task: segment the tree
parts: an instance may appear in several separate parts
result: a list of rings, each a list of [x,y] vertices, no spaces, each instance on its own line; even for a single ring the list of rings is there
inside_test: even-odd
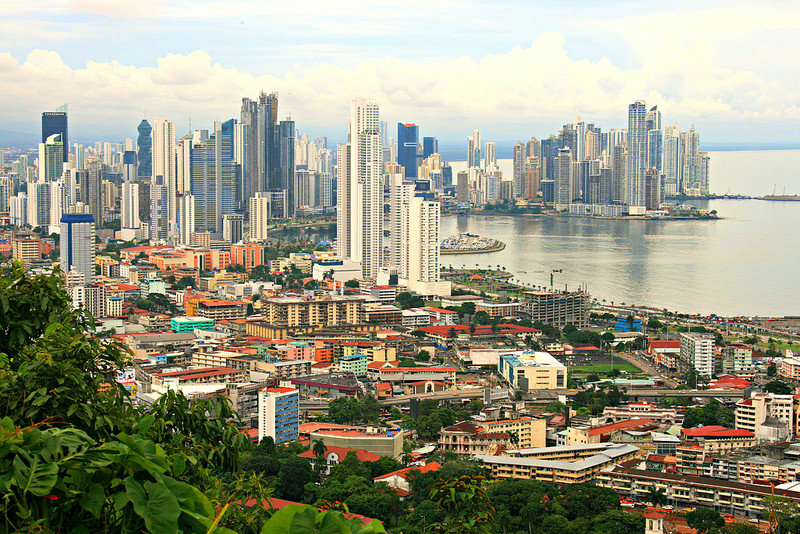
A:
[[[344,283],[345,287],[352,288],[359,288],[360,286],[359,281],[354,279],[350,279],[352,280],[348,280]]]
[[[376,423],[380,417],[381,407],[378,401],[371,395],[363,395],[358,401],[358,405],[361,413],[360,417],[363,422],[368,423]]]
[[[652,317],[648,320],[647,327],[651,329],[659,330],[663,328],[663,324],[655,317]]]
[[[715,529],[722,529],[725,525],[724,518],[715,510],[707,508],[699,508],[690,512],[685,515],[688,526],[695,529],[698,534],[707,534],[711,532]]]
[[[196,284],[195,279],[191,276],[182,276],[182,278],[175,283],[176,289],[184,289],[188,287],[194,287]]]
[[[280,496],[288,500],[299,501],[302,497],[305,484],[312,481],[314,477],[313,471],[309,463],[305,459],[297,457],[290,457],[282,465],[278,474],[279,485],[278,485]]]
[[[690,408],[685,412],[683,428],[692,428],[697,426],[718,425],[730,428],[733,426],[735,417],[734,411],[722,405],[715,399],[713,399],[701,408]]]
[[[289,505],[276,512],[264,525],[262,531],[277,534],[291,534],[297,532],[312,534],[318,532],[334,532],[342,534],[377,534],[386,532],[380,521],[375,520],[364,526],[359,518],[347,519],[343,512],[331,510],[320,511],[313,506],[305,505]]]
[[[339,424],[353,424],[358,423],[361,419],[361,411],[357,399],[350,397],[344,396],[335,399],[329,403],[328,418],[332,421]]]
[[[460,307],[461,314],[468,315],[473,315],[475,314],[476,306],[474,302],[464,302]]]
[[[666,504],[667,500],[666,494],[663,489],[658,488],[654,485],[651,485],[648,489],[645,497],[647,501],[651,503],[655,506]]]
[[[458,478],[436,483],[430,493],[430,499],[445,510],[445,516],[443,521],[436,525],[436,529],[450,533],[462,533],[489,532],[491,527],[494,523],[495,510],[483,486],[484,476],[462,476]]]
[[[768,367],[767,370],[767,377],[773,377],[777,375],[777,366],[775,362],[771,362]]]
[[[323,459],[326,455],[327,449],[322,439],[317,439],[319,440],[314,441],[312,445],[312,451],[315,456],[319,459]]]
[[[425,361],[430,360],[430,353],[426,350],[420,350],[415,357],[416,360]]]
[[[787,384],[781,381],[777,380],[773,380],[764,386],[764,391],[775,394],[792,394],[792,388]]]
[[[409,358],[403,358],[398,365],[398,367],[416,367],[417,365],[415,361]]]

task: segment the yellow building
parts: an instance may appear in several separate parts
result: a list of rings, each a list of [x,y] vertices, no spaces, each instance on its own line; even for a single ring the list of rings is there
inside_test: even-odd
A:
[[[267,323],[278,326],[331,326],[357,324],[363,322],[363,312],[362,299],[356,297],[342,296],[326,296],[314,299],[297,297],[282,298],[278,297],[265,299],[262,305],[262,315]]]
[[[517,419],[506,419],[495,421],[481,421],[480,425],[484,428],[486,432],[500,432],[513,433],[519,440],[516,446],[521,448],[546,447],[546,420],[543,418],[521,417]]]

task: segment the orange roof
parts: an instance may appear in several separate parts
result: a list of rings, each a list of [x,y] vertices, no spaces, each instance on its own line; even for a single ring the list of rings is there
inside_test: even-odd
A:
[[[376,391],[389,391],[391,390],[391,386],[389,383],[385,382],[379,382],[376,386]]]
[[[294,388],[284,387],[277,387],[273,388],[265,388],[264,390],[268,392],[275,393],[286,393],[297,392],[298,390]]]
[[[482,280],[483,278],[481,275],[475,274],[469,277],[470,280]]]
[[[636,418],[615,423],[594,427],[589,430],[589,435],[593,436],[605,434],[615,430],[619,430],[638,427],[644,425],[651,424],[654,420],[646,418]]]
[[[329,453],[334,453],[338,455],[341,461],[343,460],[349,451],[355,452],[358,459],[363,462],[372,462],[380,460],[380,456],[378,455],[362,449],[331,446],[326,446],[326,455]],[[308,450],[298,455],[299,457],[306,458],[314,458],[316,457],[312,450]]]
[[[418,470],[422,473],[433,471],[438,471],[441,467],[440,463],[435,462],[431,462],[421,467],[411,467],[405,468],[392,472],[373,478],[374,481],[378,481],[392,476],[398,476],[402,478],[406,479],[409,472],[413,470]]]
[[[455,372],[457,368],[453,367],[449,367],[445,366],[441,367],[413,367],[401,367],[380,369],[381,372],[390,373],[417,372]]]

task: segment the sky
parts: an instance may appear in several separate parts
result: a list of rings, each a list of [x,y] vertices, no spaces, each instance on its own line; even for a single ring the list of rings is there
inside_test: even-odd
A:
[[[640,98],[662,110],[664,124],[696,125],[703,143],[800,143],[800,10],[795,2],[550,1],[464,0],[313,1],[2,0],[0,8],[0,130],[38,133],[41,112],[69,102],[71,138],[87,142],[135,137],[135,128],[142,117],[164,116],[175,121],[178,134],[238,116],[242,96],[256,97],[260,90],[279,92],[279,117],[292,116],[300,133],[344,140],[351,99],[364,96],[378,101],[382,120],[418,123],[421,136],[434,135],[443,143],[463,142],[475,127],[482,130],[482,140],[503,143],[550,135],[577,116],[606,128],[627,126],[627,104]]]

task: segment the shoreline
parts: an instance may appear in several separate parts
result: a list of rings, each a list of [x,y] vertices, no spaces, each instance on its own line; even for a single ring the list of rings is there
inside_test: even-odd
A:
[[[501,251],[506,248],[506,243],[498,240],[495,241],[500,244],[488,248],[472,250],[460,250],[440,249],[440,255],[455,255],[470,254],[489,253]]]
[[[638,221],[710,221],[723,220],[726,218],[720,216],[698,217],[653,217],[631,216],[610,216],[588,215],[561,213],[513,213],[497,212],[475,211],[467,212],[442,214],[442,217],[475,216],[482,216],[486,217],[501,216],[531,218],[548,218],[553,219],[558,217],[588,219],[609,220]]]

